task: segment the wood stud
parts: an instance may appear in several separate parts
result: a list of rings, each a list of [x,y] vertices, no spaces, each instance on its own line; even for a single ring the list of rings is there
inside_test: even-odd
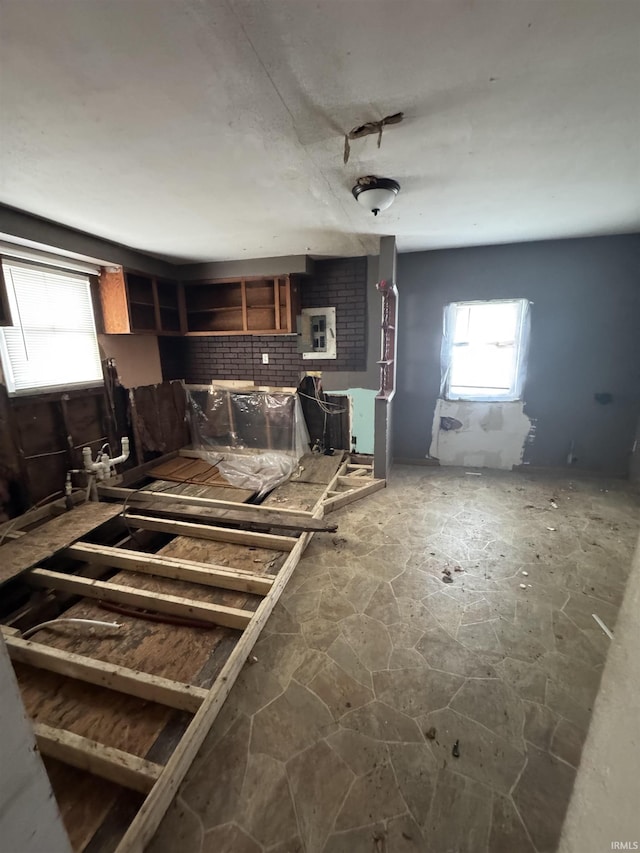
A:
[[[84,562],[205,585],[253,593],[264,597],[255,612],[154,592],[134,587],[35,567],[24,575],[33,586],[144,608],[156,612],[183,616],[243,631],[210,691],[19,638],[3,631],[12,660],[195,714],[165,767],[76,734],[39,723],[34,727],[42,753],[148,796],[118,846],[116,853],[139,853],[148,844],[224,702],[261,631],[315,530],[333,528],[322,520],[325,513],[384,487],[385,481],[371,479],[371,467],[340,462],[311,512],[268,506],[256,506],[159,492],[136,492],[116,485],[133,483],[153,467],[177,454],[172,454],[100,486],[101,496],[134,504],[146,502],[203,507],[221,513],[220,521],[239,524],[254,522],[302,531],[297,538],[223,527],[199,522],[151,517],[135,510],[126,516],[129,526],[285,552],[287,556],[277,575],[258,574],[228,567],[83,542],[68,544],[62,553],[67,557]],[[314,482],[314,473],[305,480]]]

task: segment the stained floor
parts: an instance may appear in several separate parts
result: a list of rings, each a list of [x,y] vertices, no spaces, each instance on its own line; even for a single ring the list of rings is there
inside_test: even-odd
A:
[[[397,853],[552,853],[556,847],[610,640],[591,616],[595,613],[613,631],[638,531],[638,497],[625,482],[493,472],[472,476],[459,469],[397,467],[387,489],[336,513],[339,533],[316,535],[254,649],[257,661],[245,667],[149,849],[154,853]]]

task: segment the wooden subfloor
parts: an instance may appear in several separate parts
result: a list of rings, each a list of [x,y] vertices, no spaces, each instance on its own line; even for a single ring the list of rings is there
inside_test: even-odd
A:
[[[62,627],[40,630],[30,639],[56,648],[196,686],[210,688],[242,635],[240,631],[215,625],[203,628],[149,621],[108,609],[98,601],[81,598],[66,611],[64,616],[119,622],[122,629]],[[73,732],[140,757],[164,764],[191,719],[191,714],[21,664],[15,666],[27,711],[35,721]],[[114,850],[141,802],[143,796],[47,757],[46,766],[74,849],[102,853]],[[259,547],[178,536],[156,551],[158,555],[221,565],[258,574],[276,574],[289,555],[285,552]],[[263,597],[123,570],[108,577],[109,582],[254,612]],[[266,500],[265,505],[307,511],[316,506],[340,467],[342,457],[306,457],[298,477],[275,490]],[[252,494],[242,490],[170,483],[175,493],[206,495],[223,500],[245,500]],[[110,518],[123,508],[121,504],[100,504],[92,511]],[[3,546],[2,555],[16,543]],[[166,475],[169,465],[157,471]]]

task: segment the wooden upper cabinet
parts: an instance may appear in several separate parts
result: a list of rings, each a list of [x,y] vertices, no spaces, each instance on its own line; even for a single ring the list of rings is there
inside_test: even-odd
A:
[[[152,277],[141,273],[116,268],[112,270],[103,269],[100,276],[99,286],[105,334],[133,334],[176,335],[182,332],[180,286],[179,282]]]
[[[299,302],[297,281],[288,275],[274,277],[248,278],[180,284],[174,281],[116,268],[110,271],[103,268],[100,277],[99,287],[105,334],[204,335],[228,335],[251,334],[270,335],[295,333]]]
[[[296,318],[298,311],[298,285],[289,275],[274,277],[233,279],[223,281],[188,283],[184,285],[186,331],[188,335],[290,334],[295,332]]]

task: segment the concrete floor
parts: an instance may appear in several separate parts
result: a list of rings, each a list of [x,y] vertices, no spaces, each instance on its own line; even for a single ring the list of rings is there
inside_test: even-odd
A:
[[[388,488],[335,514],[340,532],[313,540],[255,648],[257,662],[246,665],[150,847],[151,853],[295,853],[534,853],[555,852],[610,641],[591,616],[594,612],[613,630],[638,532],[638,497],[625,482],[486,471],[471,477],[461,469],[395,468]]]

